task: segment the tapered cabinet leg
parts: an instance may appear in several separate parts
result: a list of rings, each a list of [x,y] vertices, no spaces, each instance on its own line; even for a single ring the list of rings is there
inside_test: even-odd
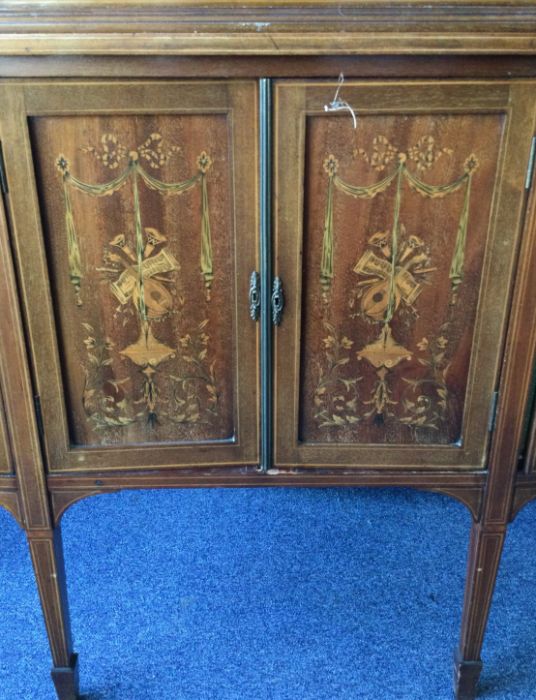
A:
[[[482,667],[480,655],[505,536],[506,526],[487,528],[481,523],[473,523],[471,534],[460,644],[455,653],[454,664],[454,691],[456,700],[472,700],[476,697],[478,681]]]
[[[78,696],[78,675],[77,656],[73,653],[65,581],[65,573],[60,529],[36,533],[28,532],[30,550],[53,659],[52,677],[59,700],[76,700]]]

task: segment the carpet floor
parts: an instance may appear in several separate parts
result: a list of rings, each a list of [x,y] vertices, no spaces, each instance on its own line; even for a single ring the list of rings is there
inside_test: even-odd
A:
[[[80,654],[81,691],[85,700],[451,700],[451,657],[459,632],[470,518],[465,507],[446,497],[408,490],[340,489],[217,489],[209,490],[126,492],[85,499],[68,510],[62,521],[75,650]],[[536,700],[536,501],[524,508],[509,530],[483,652],[484,668],[479,691],[483,700]],[[0,508],[0,700],[55,700],[49,675],[50,656],[24,535],[10,516]]]

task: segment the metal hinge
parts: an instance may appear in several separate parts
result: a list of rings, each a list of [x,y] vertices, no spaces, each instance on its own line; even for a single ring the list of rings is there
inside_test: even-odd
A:
[[[492,395],[489,413],[488,422],[488,432],[492,433],[495,429],[498,407],[499,392],[495,391]]]
[[[3,194],[8,194],[8,190],[7,179],[5,169],[3,151],[2,144],[0,141],[0,189]]]
[[[38,431],[41,441],[45,440],[44,439],[44,426],[42,412],[40,396],[38,395],[34,395],[34,401],[36,421]]]
[[[531,188],[532,184],[534,171],[536,152],[536,136],[533,136],[531,144],[529,159],[526,176],[525,185],[525,189],[528,190]]]

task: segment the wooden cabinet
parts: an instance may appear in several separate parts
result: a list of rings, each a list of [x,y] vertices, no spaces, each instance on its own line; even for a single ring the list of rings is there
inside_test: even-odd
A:
[[[446,493],[464,502],[473,516],[461,637],[454,661],[457,700],[473,699],[481,667],[480,652],[507,524],[536,493],[533,443],[526,436],[536,344],[533,280],[536,274],[536,198],[532,182],[536,145],[536,8],[521,0],[506,5],[415,1],[411,7],[385,1],[314,4],[260,3],[197,9],[183,0],[160,6],[144,1],[106,4],[52,2],[35,14],[35,3],[0,3],[0,182],[0,288],[5,308],[0,319],[1,399],[7,419],[0,410],[0,503],[10,509],[27,533],[53,656],[53,678],[60,700],[78,697],[77,661],[70,638],[61,545],[60,515],[77,499],[124,488],[207,486],[407,486]]]

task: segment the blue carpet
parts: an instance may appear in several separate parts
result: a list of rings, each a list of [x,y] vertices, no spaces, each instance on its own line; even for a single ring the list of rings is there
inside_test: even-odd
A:
[[[74,637],[80,658],[81,688],[86,700],[450,700],[451,654],[458,637],[470,517],[464,507],[447,497],[407,490],[305,490],[211,490],[126,492],[87,499],[70,508],[62,520]],[[536,505],[528,505],[510,528],[486,639],[480,697],[487,700],[529,700],[536,697]],[[0,700],[55,700],[49,676],[50,657],[24,536],[9,515],[0,509]]]

